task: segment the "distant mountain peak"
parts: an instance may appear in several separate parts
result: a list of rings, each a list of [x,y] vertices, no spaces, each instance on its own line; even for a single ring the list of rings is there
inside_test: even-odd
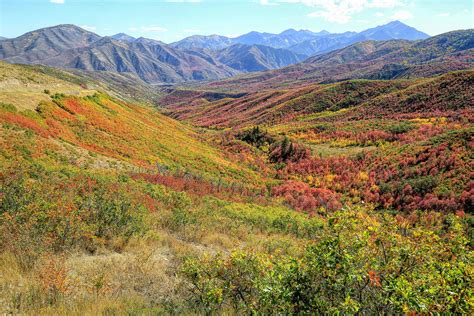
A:
[[[156,40],[148,38],[142,37],[140,37],[136,39],[133,41],[136,43],[150,44],[155,45],[166,45],[166,44],[158,40]]]
[[[250,45],[262,45],[277,48],[282,48],[290,50],[295,53],[310,56],[327,52],[347,46],[357,42],[368,40],[386,40],[397,39],[414,40],[427,39],[429,35],[419,31],[397,20],[359,32],[349,31],[342,33],[331,33],[326,30],[315,32],[310,30],[290,28],[285,30],[278,34],[274,34],[265,32],[252,31],[234,38],[216,35],[202,36],[204,35],[192,35],[170,45],[181,49],[204,49],[219,50],[238,43]]]
[[[403,26],[407,26],[408,28],[408,25],[398,20],[395,20],[390,22],[386,24],[385,25],[389,26],[387,25]]]
[[[136,40],[137,39],[125,33],[117,33],[119,34],[112,35],[111,38],[118,40],[126,41],[128,42],[132,42]]]
[[[369,39],[379,40],[398,39],[416,40],[425,39],[429,37],[429,35],[420,31],[397,20],[395,20],[383,25],[380,25],[373,28],[368,29],[358,34]]]
[[[70,24],[61,24],[28,32],[16,38],[3,40],[0,47],[0,59],[4,59],[16,63],[32,63],[61,53],[69,49],[73,49],[88,46],[101,38],[100,36],[77,26]]]
[[[291,34],[296,34],[302,30],[298,31],[292,28],[289,29],[288,29],[280,33],[280,35]]]
[[[48,27],[41,28],[34,31],[33,32],[39,32],[39,33],[50,30],[72,30],[79,31],[85,33],[87,33],[96,34],[83,28],[79,26],[72,24],[58,24],[60,25],[56,25]],[[29,32],[25,34],[32,33],[32,32]]]

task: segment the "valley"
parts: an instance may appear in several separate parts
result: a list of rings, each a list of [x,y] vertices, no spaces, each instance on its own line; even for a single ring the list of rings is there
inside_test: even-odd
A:
[[[104,38],[74,25],[61,25],[31,32],[17,38],[0,40],[0,255],[0,312],[7,314],[74,315],[237,314],[471,314],[473,310],[474,112],[474,30],[458,30],[431,37],[398,21],[360,32],[335,33],[287,30],[279,34],[252,32],[238,37],[192,36],[171,44],[122,34]]]

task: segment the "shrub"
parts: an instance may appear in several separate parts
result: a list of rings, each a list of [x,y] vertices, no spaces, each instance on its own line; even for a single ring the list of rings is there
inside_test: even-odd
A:
[[[261,130],[259,126],[256,126],[251,129],[247,130],[244,131],[237,134],[236,137],[237,138],[254,146],[258,148],[260,148],[267,145],[272,145],[270,144],[274,143],[274,139],[268,135],[266,131],[265,132]]]
[[[293,143],[286,137],[278,144],[273,147],[269,155],[269,160],[274,163],[278,163],[291,161],[296,162],[303,159],[310,157],[310,151],[306,148],[301,145]]]
[[[2,241],[0,248],[7,248],[12,252],[20,256],[33,254],[37,256],[44,251],[63,251],[68,249],[81,248],[93,251],[100,246],[110,246],[113,240],[119,238],[126,243],[132,235],[140,234],[146,230],[143,219],[145,207],[132,196],[132,192],[128,192],[127,184],[117,185],[109,183],[106,179],[86,177],[72,177],[68,179],[56,179],[60,175],[39,170],[27,172],[19,170],[7,171],[0,176],[0,218]]]
[[[334,313],[353,314],[446,313],[469,313],[472,290],[466,290],[474,277],[468,266],[469,258],[469,249],[466,241],[452,235],[458,232],[460,221],[451,217],[447,234],[434,233],[419,225],[409,228],[405,224],[406,219],[385,215],[380,219],[355,210],[345,210],[330,217],[324,231],[314,243],[308,244],[302,257],[283,255],[269,255],[248,251],[237,251],[226,257],[219,255],[214,257],[188,258],[181,267],[181,273],[186,281],[185,285],[190,296],[188,302],[210,314],[226,312],[241,314],[261,313],[266,314],[330,314]],[[445,256],[445,251],[453,251],[456,256]]]

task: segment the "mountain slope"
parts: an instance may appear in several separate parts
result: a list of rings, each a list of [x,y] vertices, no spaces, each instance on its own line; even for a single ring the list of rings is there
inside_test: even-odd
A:
[[[246,72],[251,72],[275,69],[297,63],[305,59],[306,56],[294,53],[288,50],[282,49],[276,49],[268,46],[236,44],[213,53],[214,57],[220,62],[236,70]]]
[[[67,50],[87,46],[101,38],[98,35],[80,28],[74,25],[65,24],[33,31],[16,38],[2,41],[0,44],[0,58],[9,62],[20,63],[29,63],[36,62],[43,59],[57,55]]]
[[[214,65],[202,58],[188,54],[174,49],[157,41],[142,39],[131,42],[120,41],[105,37],[86,47],[67,50],[50,58],[39,61],[44,65],[66,68],[73,68],[92,71],[106,71],[135,73],[142,79],[149,83],[166,83],[181,82],[190,80],[217,79],[228,77],[235,74],[235,71],[223,65]]]
[[[214,35],[205,36],[201,35],[192,35],[194,36],[187,37],[177,42],[172,43],[171,46],[180,49],[185,49],[189,50],[198,49],[209,49],[216,50],[224,48],[229,46],[233,44],[233,39],[224,36]]]
[[[361,39],[355,37],[357,33],[353,32],[346,32],[341,34],[330,34],[311,39],[295,44],[288,48],[290,50],[297,53],[305,54],[309,56],[325,53],[334,50],[347,46],[356,42]]]
[[[40,69],[29,66],[0,63],[0,72],[9,76],[0,78],[0,88],[8,84],[18,94],[24,93],[33,96],[36,92],[31,90],[33,81],[39,86],[51,89],[50,94],[42,93],[45,97],[34,104],[30,104],[26,109],[22,99],[5,99],[5,91],[0,90],[0,134],[2,135],[0,143],[0,165],[7,154],[18,151],[15,146],[19,141],[10,141],[17,137],[23,138],[24,131],[29,131],[36,147],[35,154],[43,160],[54,160],[66,153],[59,154],[62,148],[72,148],[69,159],[80,165],[86,160],[90,160],[94,163],[96,155],[121,167],[135,169],[139,168],[154,169],[158,164],[173,172],[181,170],[209,179],[221,177],[233,182],[242,177],[255,177],[254,173],[226,159],[220,151],[208,145],[190,128],[161,114],[154,108],[122,101],[103,92],[83,90],[80,86],[56,77],[55,69],[46,75]],[[79,156],[74,158],[74,151]]]
[[[379,41],[395,39],[416,40],[427,39],[429,35],[398,21],[394,21],[387,24],[368,29],[359,33],[349,32],[338,34],[330,34],[318,38],[314,38],[294,45],[289,48],[292,51],[308,55],[320,54],[332,51],[356,43],[369,40],[375,40]]]
[[[297,31],[293,29],[289,29],[278,34],[256,32],[254,31],[240,36],[235,38],[233,42],[242,44],[253,45],[262,45],[269,46],[275,48],[287,48],[293,45],[312,38],[321,36],[329,34],[325,30],[318,33],[316,33],[306,30],[301,30]]]
[[[216,80],[233,76],[239,73],[274,69],[297,63],[306,57],[285,50],[262,46],[235,45],[216,52],[204,49],[179,49],[156,40],[141,38],[136,39],[123,33],[101,38],[94,34],[69,25],[61,26],[31,32],[39,40],[34,40],[37,45],[30,49],[16,47],[18,42],[24,43],[24,38],[33,37],[29,33],[4,45],[7,49],[11,45],[17,50],[5,49],[5,60],[11,62],[34,63],[63,68],[136,74],[140,79],[152,84],[167,83],[174,83],[199,80]],[[56,34],[60,34],[73,42],[64,43]],[[47,47],[40,51],[40,47]]]
[[[228,77],[238,73],[233,69],[205,58],[183,52],[158,41],[142,38],[132,40],[124,34],[116,35],[122,40],[116,40],[109,37],[102,38],[95,34],[72,25],[59,25],[59,26],[43,29],[31,32],[14,39],[3,41],[0,45],[0,58],[13,63],[34,63],[57,67],[79,69],[91,71],[104,71],[136,74],[143,80],[149,83],[171,83],[195,80],[215,80]]]
[[[13,63],[31,63],[64,68],[136,74],[140,79],[153,84],[167,84],[203,80],[217,80],[231,77],[243,72],[252,72],[276,69],[300,62],[316,50],[320,51],[329,50],[371,37],[377,38],[393,38],[402,37],[410,33],[412,38],[423,36],[400,22],[395,22],[359,33],[330,34],[324,30],[318,33],[305,30],[298,31],[290,29],[278,34],[252,32],[233,39],[217,35],[205,36],[193,36],[171,45],[155,40],[144,38],[136,39],[122,32],[111,37],[102,37],[72,25],[62,25],[42,29],[27,33],[15,39],[5,40],[0,43],[0,59]],[[297,46],[308,39],[314,41],[303,47]],[[285,50],[279,47],[291,47],[293,51]],[[297,53],[302,50],[303,54]]]
[[[117,33],[119,34],[112,35],[111,38],[118,40],[126,41],[127,42],[132,42],[137,39],[127,34],[123,33]]]
[[[428,39],[429,35],[405,24],[399,21],[392,21],[390,23],[372,28],[366,30],[359,33],[357,35],[367,39],[378,40],[398,39],[415,40]]]

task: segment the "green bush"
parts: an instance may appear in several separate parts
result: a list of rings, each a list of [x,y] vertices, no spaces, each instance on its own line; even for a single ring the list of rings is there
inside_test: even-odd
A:
[[[397,219],[385,214],[379,224],[375,224],[374,219],[355,211],[346,210],[331,217],[323,233],[312,243],[307,246],[303,257],[264,254],[251,251],[237,251],[226,257],[219,255],[214,257],[188,258],[181,267],[181,273],[186,281],[185,285],[189,294],[188,303],[208,313],[268,314],[398,314],[414,312],[421,313],[446,313],[463,314],[471,311],[473,273],[469,266],[472,257],[465,238],[448,238],[451,234],[459,236],[460,220],[453,217],[445,237],[436,235],[421,226],[414,227],[406,234],[402,234]],[[444,255],[445,251],[453,251],[455,257]]]

